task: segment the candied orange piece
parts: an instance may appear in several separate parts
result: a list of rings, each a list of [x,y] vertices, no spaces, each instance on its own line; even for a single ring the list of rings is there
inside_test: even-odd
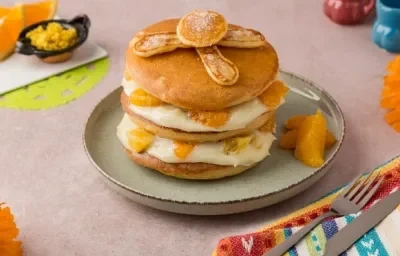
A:
[[[259,98],[267,107],[271,107],[272,108],[276,107],[280,104],[283,97],[288,93],[289,89],[289,88],[284,85],[283,82],[279,81],[274,81],[259,97]]]
[[[242,151],[251,143],[254,138],[253,134],[248,136],[231,138],[224,140],[224,142],[223,149],[225,154],[232,155],[238,154]]]
[[[285,125],[287,129],[296,129],[300,127],[300,126],[303,122],[307,116],[308,115],[297,115],[292,117],[287,120]]]
[[[124,71],[124,78],[128,81],[132,81],[133,79],[130,73],[126,68]]]
[[[41,21],[48,20],[52,19],[55,15],[57,11],[58,4],[58,0],[42,0],[40,1],[23,4],[25,16],[26,16],[25,22],[26,26],[28,26]]]
[[[142,128],[137,128],[127,132],[128,142],[131,149],[138,153],[140,153],[146,150],[152,143],[154,139],[154,135],[146,130]]]
[[[175,156],[181,160],[185,159],[193,150],[195,146],[195,144],[182,141],[174,141],[174,152]]]
[[[264,125],[259,128],[259,131],[264,132],[268,132],[272,133],[274,132],[276,116],[275,117],[275,113],[276,112],[272,113],[270,117]]]
[[[297,138],[298,134],[298,130],[297,129],[293,129],[288,131],[281,137],[280,142],[280,147],[284,148],[285,149],[294,149],[296,146]]]
[[[188,116],[193,120],[207,126],[215,128],[222,126],[228,122],[230,118],[230,114],[229,112],[225,110],[217,111],[201,111],[189,110],[188,112]]]
[[[319,109],[315,115],[308,116],[301,125],[298,130],[298,138],[296,144],[295,154],[296,158],[303,162],[305,164],[312,167],[319,167],[323,165],[324,161],[324,155],[326,136],[327,127],[326,120],[324,116]]]
[[[133,105],[145,107],[155,106],[159,106],[163,104],[163,102],[159,99],[151,95],[144,90],[140,88],[132,92],[130,96],[129,97],[130,101]]]

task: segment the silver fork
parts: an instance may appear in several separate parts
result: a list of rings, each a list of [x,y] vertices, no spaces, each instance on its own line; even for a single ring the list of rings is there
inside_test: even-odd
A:
[[[365,172],[356,177],[335,199],[332,203],[328,212],[321,215],[300,230],[293,234],[286,240],[264,254],[264,256],[281,256],[292,247],[317,225],[325,219],[329,217],[346,215],[359,212],[363,208],[378,189],[383,180],[383,177],[379,178],[379,173],[374,177],[374,172],[370,172],[364,179]],[[369,191],[369,189],[376,179],[377,181]]]

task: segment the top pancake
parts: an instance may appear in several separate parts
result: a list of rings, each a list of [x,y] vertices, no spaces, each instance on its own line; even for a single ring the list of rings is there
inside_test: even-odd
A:
[[[207,72],[200,58],[194,48],[184,49],[177,49],[171,52],[147,57],[141,57],[134,54],[131,48],[128,48],[126,54],[126,67],[132,76],[135,82],[149,93],[165,102],[185,109],[204,110],[217,110],[242,103],[250,100],[262,93],[275,78],[277,74],[279,65],[277,55],[273,47],[268,42],[266,46],[248,49],[218,46],[223,55],[234,63],[237,67],[239,71],[239,78],[237,82],[230,86],[220,85],[213,81]],[[171,19],[159,22],[148,27],[142,31],[146,33],[163,32],[175,32],[179,19]],[[229,25],[230,28],[239,27],[235,25]]]

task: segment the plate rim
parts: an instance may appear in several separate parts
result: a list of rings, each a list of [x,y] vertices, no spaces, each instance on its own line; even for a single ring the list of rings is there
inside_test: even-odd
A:
[[[89,120],[99,105],[111,94],[121,89],[121,85],[113,90],[101,99],[93,108],[90,112],[86,120],[82,134],[82,141],[85,153],[89,160],[98,172],[109,181],[123,189],[142,197],[163,202],[173,203],[183,205],[225,205],[239,204],[245,202],[261,200],[292,189],[305,183],[317,175],[325,169],[329,167],[331,163],[334,159],[341,148],[345,138],[346,124],[342,110],[336,100],[324,89],[317,85],[311,80],[295,73],[280,68],[279,71],[288,75],[293,76],[305,82],[326,95],[333,104],[339,114],[340,119],[343,124],[341,131],[341,136],[338,140],[338,146],[328,159],[324,163],[323,165],[316,170],[310,175],[288,186],[275,191],[260,195],[239,199],[216,202],[194,202],[162,198],[144,193],[128,186],[117,180],[108,174],[100,167],[97,164],[92,158],[86,143],[85,137],[88,127]]]

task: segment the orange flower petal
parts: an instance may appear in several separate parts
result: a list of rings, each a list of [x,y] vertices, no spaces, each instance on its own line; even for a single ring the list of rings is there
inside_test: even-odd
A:
[[[400,77],[397,75],[393,74],[389,74],[385,76],[384,77],[384,84],[389,83],[394,83],[398,82],[396,83],[400,82]]]
[[[399,74],[400,72],[400,56],[399,56],[395,58],[391,61],[389,63],[387,67],[387,70],[390,72]]]
[[[384,90],[382,90],[382,99],[387,97],[391,97],[400,98],[400,89],[399,91],[395,91],[391,90],[390,91]]]
[[[392,81],[390,82],[385,82],[384,84],[384,88],[386,88],[392,90],[399,90],[400,88],[400,81]]]
[[[400,133],[400,122],[396,122],[398,123],[395,123],[391,125],[394,130]]]
[[[400,122],[400,110],[394,110],[392,111],[391,111],[385,114],[385,121],[390,125],[391,125],[397,122]]]
[[[23,244],[19,241],[15,240],[19,233],[19,229],[15,225],[14,218],[9,207],[2,207],[6,204],[0,202],[0,255],[14,256],[18,256],[22,255],[22,250],[21,245]]]
[[[0,244],[0,255],[15,256],[20,256],[23,254],[22,247],[22,243],[19,241],[11,241],[11,242],[4,244]]]
[[[382,97],[380,104],[382,108],[393,109],[400,108],[400,97],[392,96],[388,96],[386,97]]]

